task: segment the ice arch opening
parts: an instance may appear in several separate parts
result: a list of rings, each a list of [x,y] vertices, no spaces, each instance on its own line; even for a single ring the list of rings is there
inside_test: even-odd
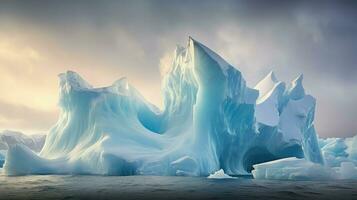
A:
[[[270,161],[278,159],[276,158],[278,157],[268,151],[268,149],[264,147],[253,147],[246,152],[243,157],[243,165],[244,169],[248,172],[251,172],[253,169],[253,165]]]
[[[301,145],[295,144],[292,145],[281,149],[275,153],[270,152],[267,148],[263,146],[250,148],[244,155],[243,158],[243,165],[244,169],[248,172],[251,172],[253,169],[253,165],[267,162],[280,159],[283,158],[291,157],[304,158],[304,153],[302,149]]]

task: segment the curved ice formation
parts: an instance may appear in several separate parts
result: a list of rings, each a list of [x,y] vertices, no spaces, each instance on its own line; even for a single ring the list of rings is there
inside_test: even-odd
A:
[[[147,174],[163,175],[206,176],[220,169],[231,175],[250,173],[254,164],[292,156],[303,157],[313,162],[322,163],[322,159],[313,125],[315,105],[315,99],[304,92],[301,81],[302,77],[297,79],[286,89],[284,83],[278,82],[272,73],[253,89],[248,87],[240,72],[207,47],[190,38],[187,47],[177,47],[171,67],[163,79],[164,110],[160,110],[145,100],[135,88],[124,77],[106,88],[94,88],[74,72],[69,71],[60,75],[60,101],[61,113],[57,123],[49,132],[43,149],[38,155],[20,144],[9,149],[5,164],[5,173],[10,175],[29,174],[60,173],[120,175]]]

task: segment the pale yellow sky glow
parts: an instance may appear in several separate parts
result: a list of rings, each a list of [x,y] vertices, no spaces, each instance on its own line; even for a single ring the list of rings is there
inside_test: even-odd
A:
[[[98,67],[103,61],[97,60],[92,55],[88,55],[83,61],[60,50],[54,47],[51,40],[46,41],[44,35],[42,40],[38,40],[39,36],[34,36],[27,33],[26,35],[16,34],[0,34],[0,78],[1,82],[0,87],[1,94],[0,99],[0,130],[5,129],[13,129],[23,131],[29,133],[44,132],[52,126],[56,121],[59,110],[57,105],[58,99],[58,74],[68,70],[72,70],[77,72],[91,84],[95,87],[103,87],[108,86],[116,80],[126,75],[120,71],[120,67],[111,69]],[[158,83],[149,84],[139,79],[128,77],[131,84],[138,88],[148,100],[158,105],[161,105],[160,87]],[[139,52],[138,59],[140,58],[140,52],[135,49],[128,49],[131,51],[135,51]],[[118,34],[118,37],[124,39],[123,35]],[[137,48],[134,43],[130,48]],[[117,42],[121,42],[118,38]]]

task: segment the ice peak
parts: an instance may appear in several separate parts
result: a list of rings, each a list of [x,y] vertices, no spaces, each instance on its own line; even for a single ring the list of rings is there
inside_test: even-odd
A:
[[[275,73],[272,71],[271,71],[253,88],[259,91],[259,98],[263,97],[264,96],[270,92],[279,82],[277,78],[276,77]]]
[[[292,82],[298,84],[302,84],[303,78],[303,74],[301,74],[295,78]]]
[[[297,100],[303,98],[305,95],[305,91],[302,83],[303,79],[303,74],[301,74],[291,82],[291,87],[290,87],[288,92],[291,99]]]
[[[112,87],[116,88],[119,91],[126,90],[124,91],[129,90],[129,83],[127,77],[123,77],[119,79],[112,84]]]
[[[61,87],[67,86],[66,87],[70,86],[71,88],[79,90],[80,89],[90,89],[93,87],[85,81],[79,74],[73,71],[72,71],[69,70],[64,73],[59,74],[60,82]]]
[[[121,85],[119,86],[124,85],[128,85],[128,81],[127,77],[123,77],[119,79],[114,82],[113,85]]]
[[[277,79],[275,74],[273,70],[271,70],[267,76],[268,79],[268,77],[274,82],[278,82],[278,79]]]
[[[226,72],[231,66],[230,64],[225,61],[222,57],[213,51],[212,50],[196,40],[194,40],[190,35],[189,37],[189,41],[188,48],[192,48],[191,53],[194,53],[194,51],[198,51],[204,53],[204,55],[208,56],[209,57],[213,60],[217,62],[218,66],[222,69],[222,71],[226,76],[227,74],[227,72]]]

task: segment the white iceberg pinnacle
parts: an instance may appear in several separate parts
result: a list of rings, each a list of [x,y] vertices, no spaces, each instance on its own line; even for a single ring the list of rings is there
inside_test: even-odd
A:
[[[235,179],[235,177],[230,176],[226,174],[225,173],[223,169],[221,169],[217,171],[212,174],[211,174],[206,178],[213,179]]]
[[[279,125],[279,101],[285,89],[285,83],[277,80],[273,71],[271,71],[265,78],[256,85],[254,89],[259,90],[259,96],[256,103],[257,104],[256,108],[255,117],[258,122],[266,125],[271,127]]]
[[[248,87],[241,73],[213,51],[190,37],[186,48],[180,46],[176,50],[172,65],[163,79],[163,93],[164,107],[162,111],[146,101],[136,89],[124,78],[117,81],[111,86],[103,88],[93,88],[75,72],[69,71],[60,75],[60,97],[59,102],[61,113],[58,121],[48,133],[45,144],[41,152],[37,154],[22,145],[17,145],[9,149],[4,166],[5,173],[9,175],[32,174],[84,174],[129,175],[141,174],[161,175],[207,176],[220,169],[230,175],[249,174],[255,164],[287,157],[304,157],[311,162],[323,163],[313,124],[315,105],[315,99],[304,92],[299,78],[287,90],[284,83],[277,81],[273,72],[253,89]]]

